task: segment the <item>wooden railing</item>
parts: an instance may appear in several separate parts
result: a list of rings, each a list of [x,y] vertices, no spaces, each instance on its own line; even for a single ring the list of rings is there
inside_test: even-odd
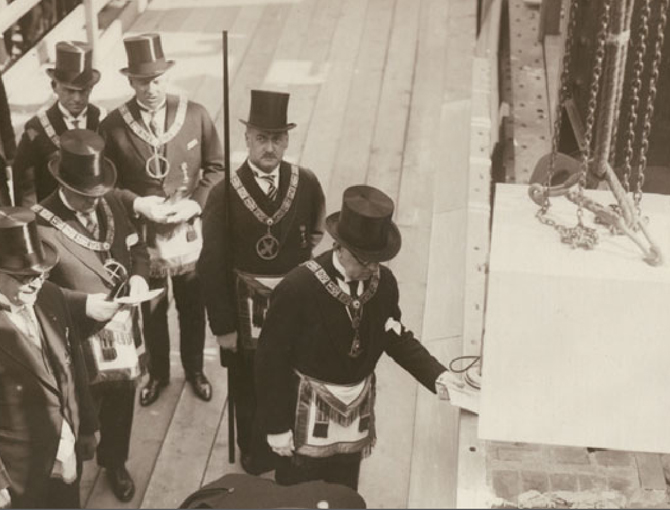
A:
[[[67,16],[73,15],[78,16],[77,11],[83,9],[83,16],[85,21],[87,41],[93,47],[93,57],[95,62],[97,55],[97,50],[99,38],[98,22],[97,18],[98,14],[111,0],[83,0],[81,5],[76,6]],[[6,0],[0,0],[0,34],[4,34],[32,9],[38,5],[43,0],[15,0],[10,3]]]

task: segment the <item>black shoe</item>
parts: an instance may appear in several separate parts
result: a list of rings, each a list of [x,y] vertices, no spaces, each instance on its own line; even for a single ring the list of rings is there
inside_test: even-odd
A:
[[[119,467],[106,469],[107,476],[112,487],[113,492],[118,499],[123,502],[127,502],[131,501],[135,493],[135,485],[130,475],[124,465]]]
[[[260,462],[253,456],[242,452],[240,461],[241,465],[245,472],[252,475],[258,476],[270,471],[274,470],[276,468],[269,462]]]
[[[212,397],[212,388],[210,383],[204,373],[200,371],[186,374],[186,379],[191,385],[195,393],[198,397],[204,401],[210,401]]]
[[[148,382],[142,389],[140,393],[140,404],[143,406],[148,406],[154,403],[158,398],[160,394],[161,389],[168,385],[168,381],[160,380],[161,379],[150,378]]]

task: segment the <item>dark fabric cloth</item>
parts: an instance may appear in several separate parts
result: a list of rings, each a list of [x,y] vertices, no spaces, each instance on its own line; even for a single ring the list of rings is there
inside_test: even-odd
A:
[[[53,177],[47,166],[48,162],[59,149],[46,133],[38,117],[34,116],[26,123],[24,131],[18,145],[13,166],[13,183],[16,205],[27,205],[26,199],[35,193],[37,202],[42,201],[57,188],[57,182]],[[55,132],[59,136],[68,129],[56,101],[46,112],[48,118]],[[88,104],[86,129],[97,131],[100,123],[100,109],[94,105]]]
[[[184,124],[174,138],[164,146],[165,156],[170,162],[170,171],[163,182],[149,176],[145,170],[146,161],[153,155],[151,146],[140,138],[127,126],[118,109],[111,112],[100,125],[100,133],[106,140],[105,155],[115,163],[118,172],[117,187],[124,190],[131,197],[154,195],[164,197],[173,192],[184,184],[182,168],[186,168],[188,193],[204,209],[209,191],[223,176],[223,154],[220,140],[213,122],[204,107],[197,103],[188,101]],[[168,95],[166,105],[166,131],[170,128],[175,118],[178,102],[178,96]],[[127,104],[129,110],[134,119],[144,125],[136,100],[132,99]]]
[[[93,386],[92,391],[100,424],[100,440],[97,459],[101,466],[112,466],[123,464],[128,457],[132,426],[135,388],[134,382],[129,382],[101,390]],[[81,246],[56,229],[38,216],[38,228],[42,238],[50,241],[57,247],[60,255],[59,262],[50,272],[50,280],[62,287],[88,293],[108,293],[113,286],[102,264],[107,257]],[[114,237],[111,244],[110,255],[128,270],[129,276],[138,275],[148,279],[149,265],[147,249],[144,243],[138,240],[129,250],[127,241],[138,236],[129,218],[127,204],[123,204],[117,191],[111,191],[104,197],[112,213],[114,225]],[[59,217],[69,226],[87,236],[87,231],[72,211],[63,204],[58,192],[55,191],[40,204]],[[103,207],[100,203],[96,210],[102,237],[106,236],[109,226],[104,220]],[[88,336],[103,325],[87,319],[82,325],[82,331]]]
[[[314,458],[296,454],[291,457],[281,457],[277,464],[275,475],[275,480],[281,485],[293,485],[304,482],[317,480],[321,480],[330,483],[343,485],[357,491],[360,470],[361,456],[360,452],[352,454],[339,454],[324,458]]]
[[[42,238],[51,242],[58,248],[60,257],[59,264],[50,271],[50,280],[63,287],[91,293],[104,293],[109,291],[113,285],[101,266],[105,257],[100,258],[98,253],[76,243],[38,216],[38,228]],[[149,258],[145,244],[140,238],[129,250],[127,242],[134,239],[138,234],[130,219],[129,210],[130,204],[122,201],[122,194],[116,190],[112,190],[104,196],[112,212],[115,231],[110,250],[111,256],[128,270],[129,276],[138,275],[148,279],[149,273]],[[69,226],[90,238],[89,233],[77,218],[75,214],[63,204],[58,191],[54,191],[51,195],[41,202],[42,206],[61,218]],[[106,237],[108,225],[104,222],[103,207],[100,203],[96,210],[102,238]]]
[[[192,271],[187,273],[170,277],[178,315],[180,335],[180,349],[182,365],[186,374],[203,370],[203,353],[205,338],[205,312],[200,285],[196,272]],[[150,373],[151,377],[168,382],[170,375],[170,342],[167,317],[168,300],[167,291],[159,297],[149,302],[143,303],[145,334],[150,361]],[[168,287],[168,277],[164,278],[153,278],[149,280],[150,288]]]
[[[271,508],[317,508],[320,502],[327,502],[330,509],[366,508],[365,500],[355,491],[343,486],[319,481],[308,482],[290,486],[279,485],[271,480],[245,474],[227,474],[195,491],[178,508],[234,508],[238,509]]]
[[[96,458],[99,466],[110,468],[122,466],[128,460],[134,411],[135,393],[135,386],[130,384],[125,386],[113,387],[92,388],[92,394],[98,410],[100,425],[100,441],[98,445]]]
[[[44,489],[40,495],[27,494],[20,496],[12,496],[12,508],[24,508],[75,509],[81,508],[80,497],[80,484],[78,478],[73,484],[66,484],[62,480],[54,478],[50,478],[45,481]]]
[[[170,172],[162,182],[149,176],[145,169],[146,160],[153,154],[150,145],[141,139],[127,126],[118,109],[111,112],[101,125],[100,132],[106,140],[106,154],[116,165],[118,174],[117,185],[122,191],[126,200],[131,203],[136,197],[154,195],[164,197],[173,192],[184,184],[182,168],[186,168],[188,194],[204,209],[210,189],[223,177],[223,153],[220,140],[213,122],[204,107],[194,102],[188,101],[184,124],[174,138],[163,147],[165,156],[171,164]],[[187,372],[202,370],[205,332],[205,314],[204,305],[196,274],[192,271],[172,278],[173,289],[179,317],[182,363]],[[159,299],[143,304],[147,348],[150,358],[150,375],[165,380],[169,379],[169,337],[167,323],[168,296],[164,293]],[[166,130],[170,128],[175,119],[178,102],[178,96],[168,95],[166,102]],[[135,120],[143,124],[137,102],[133,99],[127,103],[129,111]],[[151,278],[150,288],[165,286],[167,278]],[[146,224],[142,218],[135,221],[141,231]]]
[[[386,353],[428,389],[435,393],[435,380],[446,368],[433,357],[409,331],[399,335],[392,331],[387,332],[384,327],[389,317],[400,321],[399,294],[396,278],[388,268],[381,266],[379,284],[375,295],[364,306],[360,328],[362,354],[356,358],[349,357],[354,332],[345,306],[329,294],[322,284],[306,266],[300,266],[289,273],[274,291],[256,354],[256,388],[260,418],[267,434],[278,434],[293,428],[295,416],[296,382],[294,369],[308,376],[333,384],[351,384],[358,383],[373,373],[382,354]],[[329,250],[315,259],[333,279],[335,272],[332,261],[333,251]]]
[[[85,294],[64,290],[50,282],[45,282],[38,296],[34,308],[41,330],[45,352],[38,354],[5,313],[0,313],[0,416],[0,488],[8,486],[15,505],[51,507],[51,502],[47,498],[51,472],[60,440],[63,419],[67,420],[76,438],[83,434],[93,434],[98,427],[81,350],[82,339],[77,326],[85,317]]]
[[[203,214],[203,248],[197,267],[203,286],[210,327],[214,335],[223,335],[237,330],[237,309],[236,298],[232,293],[235,269],[258,275],[276,276],[284,274],[311,257],[313,249],[324,234],[325,198],[319,181],[310,170],[300,168],[298,186],[292,207],[279,223],[271,228],[272,233],[281,243],[280,251],[274,260],[262,260],[256,251],[256,243],[267,231],[267,226],[261,223],[247,208],[234,189],[230,190],[230,208],[226,201],[226,182],[222,181],[213,188]],[[265,213],[270,217],[280,207],[289,187],[291,165],[285,161],[280,164],[278,198],[273,204],[258,185],[246,161],[237,171],[237,175],[247,191]],[[232,261],[228,260],[228,247],[232,247]],[[229,210],[231,217],[228,223]]]

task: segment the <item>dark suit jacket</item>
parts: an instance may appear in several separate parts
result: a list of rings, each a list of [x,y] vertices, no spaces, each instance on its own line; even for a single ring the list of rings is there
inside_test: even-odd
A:
[[[381,266],[379,285],[373,298],[364,305],[360,331],[362,354],[356,358],[348,356],[354,332],[345,306],[329,294],[322,284],[309,269],[302,265],[290,272],[274,290],[269,310],[260,337],[256,354],[256,390],[258,401],[259,417],[265,424],[265,433],[272,434],[281,433],[293,428],[295,414],[296,380],[293,369],[322,381],[337,384],[355,384],[372,374],[382,354],[386,353],[428,389],[435,393],[435,380],[446,368],[433,357],[408,330],[399,335],[384,330],[389,317],[400,321],[399,294],[396,278],[388,268]],[[334,280],[336,271],[332,263],[332,249],[315,259]]]
[[[146,161],[153,155],[151,146],[139,137],[127,126],[118,109],[111,112],[100,125],[100,132],[106,140],[106,156],[114,162],[118,172],[117,187],[126,191],[130,199],[140,196],[154,195],[165,196],[183,185],[182,165],[187,164],[188,194],[204,208],[210,188],[219,181],[223,175],[223,155],[220,141],[215,127],[207,111],[199,104],[189,101],[187,107],[185,122],[178,133],[165,147],[165,157],[170,161],[170,171],[163,183],[149,176],[145,170]],[[175,118],[179,97],[168,94],[166,106],[166,131],[171,126]],[[127,103],[131,115],[144,127],[144,123],[137,104],[134,98]]]
[[[212,190],[203,214],[203,247],[197,268],[204,291],[210,326],[213,333],[218,336],[237,330],[237,308],[229,290],[232,286],[233,268],[258,275],[283,275],[312,256],[312,250],[324,235],[325,199],[321,185],[314,174],[308,169],[300,168],[298,186],[292,206],[282,220],[270,230],[280,241],[282,247],[274,260],[262,260],[256,252],[256,243],[267,231],[267,226],[261,223],[246,207],[237,193],[231,189],[230,205],[226,201],[226,182],[222,181]],[[270,216],[279,208],[288,191],[292,165],[284,161],[280,164],[278,198],[273,204],[258,185],[251,169],[246,162],[236,172],[245,188],[264,212]]]
[[[99,254],[76,243],[38,216],[38,228],[41,238],[54,244],[59,252],[59,263],[50,271],[50,280],[63,287],[77,290],[88,293],[107,293],[113,285],[103,266],[104,260]],[[118,196],[118,191],[112,191],[104,196],[112,212],[115,230],[110,252],[112,257],[126,267],[129,275],[138,275],[148,279],[149,275],[149,259],[145,244],[140,239],[128,250],[126,243],[130,236],[136,236],[136,231],[129,218],[128,213]],[[40,204],[59,217],[68,225],[88,237],[89,233],[77,219],[74,213],[64,205],[57,190]],[[106,236],[107,226],[103,220],[102,206],[100,203],[97,209],[102,240]]]
[[[16,205],[32,205],[25,202],[35,192],[37,202],[41,201],[57,188],[57,183],[48,169],[47,163],[58,149],[44,130],[38,116],[34,116],[26,123],[24,132],[18,145],[15,159],[13,165],[13,185]],[[47,116],[57,135],[59,136],[68,129],[56,101],[46,112]],[[95,131],[99,128],[101,109],[89,103],[87,113],[87,123],[86,128]]]
[[[98,428],[81,355],[79,333],[76,325],[85,315],[85,294],[64,291],[52,283],[46,281],[38,296],[34,309],[42,330],[46,347],[44,354],[49,358],[50,372],[46,369],[41,353],[16,327],[5,313],[0,312],[0,488],[9,486],[13,505],[26,507],[48,505],[44,500],[45,485],[49,479],[56,455],[61,433],[62,419],[67,420],[76,436],[80,434],[91,434]]]

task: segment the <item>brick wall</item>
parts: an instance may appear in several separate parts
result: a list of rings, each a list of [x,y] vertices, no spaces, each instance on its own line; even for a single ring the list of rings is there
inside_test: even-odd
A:
[[[644,466],[633,452],[606,450],[591,451],[585,448],[565,447],[519,443],[488,442],[486,455],[487,473],[487,482],[497,498],[491,505],[497,507],[570,508],[670,508],[668,496],[660,459],[656,459],[661,474],[653,472],[655,467]],[[670,466],[667,456],[663,456],[666,465]],[[656,476],[656,483],[647,483]]]

